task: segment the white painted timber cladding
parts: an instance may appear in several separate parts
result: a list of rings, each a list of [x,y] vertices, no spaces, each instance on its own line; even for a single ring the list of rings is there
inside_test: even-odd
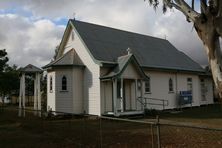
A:
[[[55,100],[55,76],[56,76],[55,72],[48,72],[47,77],[47,108],[48,112],[50,110],[54,111],[56,110],[55,105],[56,107]],[[50,77],[52,77],[52,91],[50,91],[50,85],[49,87],[50,83]]]
[[[88,50],[84,43],[75,29],[74,30],[74,40],[69,39],[69,40],[67,43],[65,50],[65,52],[68,51],[73,48],[76,52],[80,58],[83,62],[84,65],[86,66],[84,70],[83,82],[84,90],[84,109],[86,113],[91,114],[97,115],[101,115],[100,106],[100,78],[99,80],[100,73],[100,69],[98,64],[96,64],[92,58],[87,50]]]
[[[72,69],[56,69],[56,84],[55,88],[56,90],[56,111],[69,113],[73,113],[73,83],[72,85],[73,80],[72,73]],[[62,77],[65,76],[66,76],[67,80],[67,89],[66,91],[62,90]]]
[[[77,68],[73,68],[73,79],[72,83],[73,87],[73,113],[78,113],[76,114],[83,113],[84,113],[83,108],[83,68],[81,68],[75,67]]]
[[[112,81],[103,81],[105,82],[101,82],[101,112],[103,113],[108,112],[112,112],[113,110],[113,103],[112,88]]]
[[[133,63],[129,63],[124,71],[121,76],[121,77],[126,78],[133,79],[137,79],[141,78],[141,77],[138,72],[138,71]]]
[[[214,103],[213,98],[213,82],[211,78],[204,78],[206,90],[205,94],[206,92],[205,96],[206,94],[206,100],[204,101],[203,102],[201,98],[200,100],[200,103],[201,105],[212,104]],[[200,89],[200,97],[201,95],[201,87]]]
[[[164,109],[170,109],[179,107],[178,104],[177,95],[175,95],[181,91],[187,91],[187,78],[192,78],[193,92],[193,101],[192,106],[199,106],[203,104],[202,102],[201,104],[200,83],[199,76],[197,75],[176,73],[158,72],[145,71],[146,75],[150,77],[150,79],[151,93],[145,93],[145,97],[152,98],[154,98],[168,100],[169,105],[164,107],[166,108]],[[208,83],[209,84],[206,84],[209,89],[209,91],[207,95],[207,101],[205,101],[206,104],[210,104],[213,103],[213,95],[212,86],[212,82],[209,78]],[[169,92],[169,81],[170,77],[173,81],[173,86],[174,92]],[[163,108],[162,106],[152,105],[148,105],[148,108],[158,109],[162,110]],[[149,100],[149,102],[154,103],[162,103],[159,101],[155,101]],[[192,105],[185,105],[187,106],[191,106]],[[184,107],[186,106],[181,106]]]

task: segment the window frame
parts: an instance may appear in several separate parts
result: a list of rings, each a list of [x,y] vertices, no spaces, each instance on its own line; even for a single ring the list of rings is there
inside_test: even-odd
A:
[[[50,76],[49,81],[50,81],[49,84],[49,92],[52,93],[53,91],[53,80],[52,76]]]
[[[63,74],[61,81],[61,91],[67,91],[67,77],[64,75]]]
[[[174,91],[173,79],[171,78],[169,78],[168,85],[168,89],[169,93],[173,93]]]
[[[191,91],[192,94],[193,92],[193,82],[192,78],[188,77],[190,78],[187,78],[187,91]],[[189,86],[191,86],[191,90],[189,90]]]
[[[200,81],[201,95],[201,101],[207,101],[206,95],[207,89],[206,85],[205,80],[204,78],[201,78]]]
[[[146,94],[151,94],[151,80],[149,76],[148,76],[146,80],[144,82],[144,90]]]

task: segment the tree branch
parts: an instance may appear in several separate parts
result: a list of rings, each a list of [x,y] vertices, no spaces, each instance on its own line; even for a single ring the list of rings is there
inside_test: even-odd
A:
[[[174,0],[177,5],[180,6],[180,7],[182,11],[191,21],[195,22],[196,18],[197,17],[201,15],[193,9],[183,0]]]
[[[186,16],[187,16],[187,17],[190,22],[190,20],[194,22],[195,22],[197,16],[198,18],[200,15],[199,13],[194,10],[195,9],[191,7],[183,0],[163,0],[165,4],[171,8],[173,7],[180,11]]]
[[[201,12],[202,14],[206,14],[207,8],[207,0],[200,0],[200,6]]]
[[[217,17],[222,17],[222,1],[220,0],[217,1],[218,9]]]

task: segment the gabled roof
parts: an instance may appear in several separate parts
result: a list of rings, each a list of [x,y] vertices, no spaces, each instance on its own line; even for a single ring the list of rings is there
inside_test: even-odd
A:
[[[130,62],[133,62],[136,66],[136,67],[138,70],[141,76],[141,77],[145,79],[146,77],[146,76],[140,66],[136,59],[133,55],[134,54],[129,54],[124,56],[118,57],[117,63],[119,63],[114,67],[112,71],[106,75],[101,77],[100,79],[106,79],[120,76],[124,71]]]
[[[79,61],[79,59],[75,59],[79,57],[75,56],[75,52],[74,49],[72,49],[59,58],[57,60],[53,61],[42,68],[54,67],[63,66],[85,66],[81,63],[77,61]]]
[[[102,63],[110,63],[117,64],[117,58],[123,55],[126,55],[126,49],[131,48],[133,54],[137,59],[140,66],[146,68],[156,68],[174,70],[179,70],[197,72],[204,72],[204,70],[201,66],[186,55],[182,52],[176,49],[169,41],[162,39],[140,34],[125,31],[107,27],[88,23],[75,20],[69,20],[73,25],[82,39],[89,50],[90,53],[94,58]]]
[[[37,73],[35,72],[40,73],[43,72],[41,71],[43,70],[31,64],[29,64],[23,68],[20,68],[21,73],[22,72],[29,73]]]

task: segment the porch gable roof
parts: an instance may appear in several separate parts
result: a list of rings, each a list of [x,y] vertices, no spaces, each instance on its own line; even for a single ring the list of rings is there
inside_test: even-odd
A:
[[[124,56],[118,57],[117,62],[118,63],[117,66],[115,66],[111,72],[104,76],[100,77],[100,79],[107,79],[119,77],[124,71],[130,62],[133,62],[136,66],[137,69],[142,77],[142,78],[146,79],[147,77],[143,71],[136,58],[133,54],[129,54]]]
[[[23,68],[20,68],[19,70],[20,72],[29,73],[41,73],[43,70],[31,64],[29,64]]]

